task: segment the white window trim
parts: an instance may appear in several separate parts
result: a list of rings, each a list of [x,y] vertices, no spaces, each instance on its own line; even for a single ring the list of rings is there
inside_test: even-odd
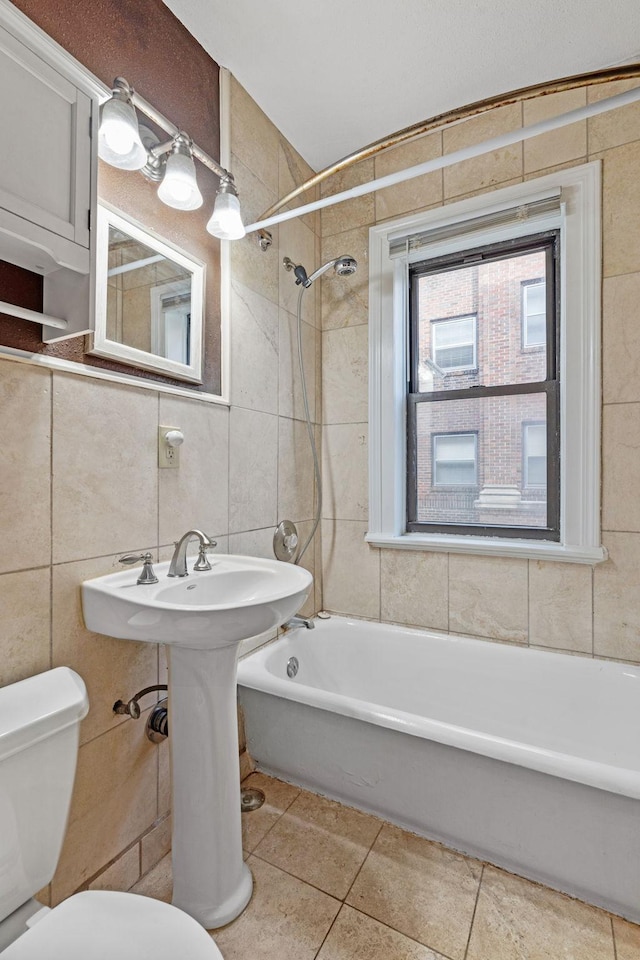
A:
[[[601,257],[600,162],[593,162],[442,207],[381,224],[369,230],[370,281],[369,286],[369,418],[370,440],[369,467],[369,529],[365,539],[375,546],[407,549],[596,563],[607,557],[600,540],[600,327]],[[473,233],[474,246],[550,228],[562,225],[561,280],[561,452],[562,470],[560,505],[561,517],[560,542],[440,534],[406,533],[406,425],[405,402],[407,359],[407,275],[409,261],[425,259],[425,250],[390,259],[388,242],[395,236],[446,225],[453,220],[461,220],[534,201],[559,188],[562,196],[561,213],[508,227],[490,228],[480,237]],[[457,237],[438,246],[438,255],[467,247],[470,239]]]

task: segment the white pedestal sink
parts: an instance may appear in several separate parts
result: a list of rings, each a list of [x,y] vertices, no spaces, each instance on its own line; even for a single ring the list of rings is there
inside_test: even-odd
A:
[[[232,555],[212,557],[212,569],[182,578],[167,579],[168,563],[156,565],[157,584],[136,584],[137,571],[131,569],[82,583],[84,619],[89,630],[116,638],[167,644],[169,649],[169,692],[173,798],[173,902],[211,930],[230,922],[244,909],[252,893],[252,878],[242,856],[236,701],[236,664],[239,641],[280,626],[299,609],[310,591],[312,575],[301,567],[272,560]]]

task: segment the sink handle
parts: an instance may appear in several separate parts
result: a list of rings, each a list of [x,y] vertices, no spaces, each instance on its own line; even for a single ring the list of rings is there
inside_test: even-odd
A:
[[[193,568],[194,571],[207,571],[212,569],[211,564],[206,553],[208,548],[204,543],[200,543],[198,557]],[[210,539],[210,547],[214,549],[217,545],[217,541]]]
[[[159,582],[153,569],[152,562],[153,558],[151,553],[147,552],[142,554],[126,554],[119,559],[119,562],[126,565],[130,565],[140,561],[143,561],[143,568],[137,580],[137,584],[153,584]]]

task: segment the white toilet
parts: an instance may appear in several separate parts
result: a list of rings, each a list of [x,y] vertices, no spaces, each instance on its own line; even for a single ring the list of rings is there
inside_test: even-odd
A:
[[[222,956],[208,933],[195,920],[177,908],[159,901],[128,893],[91,891],[75,894],[50,911],[31,897],[50,882],[57,864],[65,831],[76,767],[80,721],[87,714],[88,702],[84,681],[69,668],[61,667],[0,689],[0,957],[4,960],[149,960],[222,960]]]

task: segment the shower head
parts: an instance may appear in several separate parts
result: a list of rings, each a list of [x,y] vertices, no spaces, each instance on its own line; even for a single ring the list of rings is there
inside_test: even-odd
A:
[[[357,261],[349,255],[343,255],[336,260],[334,264],[334,270],[338,276],[349,276],[355,273],[357,269]]]
[[[357,266],[357,261],[351,255],[343,255],[329,261],[315,271],[308,279],[308,286],[333,266],[335,273],[339,276],[349,276],[355,273]]]
[[[315,271],[311,276],[307,276],[305,268],[301,265],[296,265],[290,258],[286,257],[283,260],[283,264],[286,270],[293,271],[296,278],[296,284],[301,285],[307,288],[318,278],[332,267],[338,276],[349,276],[355,273],[357,268],[357,261],[349,255],[343,255],[327,262]]]

